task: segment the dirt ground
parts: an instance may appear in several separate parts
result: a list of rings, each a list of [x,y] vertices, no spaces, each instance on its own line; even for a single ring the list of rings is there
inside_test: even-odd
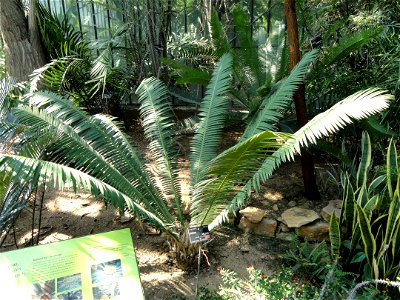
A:
[[[38,215],[39,201],[35,204],[35,211],[33,201],[22,213],[15,226],[15,232],[10,233],[5,243],[0,251],[6,251],[27,245],[38,240],[42,244],[123,228],[130,228],[134,240],[141,278],[146,299],[178,299],[176,298],[194,299],[197,277],[197,270],[183,271],[177,268],[169,256],[166,242],[164,237],[150,227],[142,226],[134,219],[122,217],[113,207],[106,207],[104,203],[93,198],[88,194],[65,191],[61,192],[50,191],[45,194],[41,219],[39,238],[37,234],[37,229],[32,233],[32,215],[34,211],[36,216],[36,228],[38,228]],[[220,273],[221,269],[229,269],[244,277],[247,273],[246,269],[251,266],[261,269],[268,273],[272,273],[279,268],[279,257],[288,247],[287,243],[276,239],[246,234],[236,227],[232,226],[224,226],[213,233],[213,241],[209,243],[198,278],[199,286],[216,291],[222,282]],[[275,175],[265,184],[260,193],[252,197],[250,204],[266,210],[269,216],[279,218],[283,210],[287,208],[290,202],[302,207],[316,209],[321,208],[330,200],[334,199],[334,191],[323,190],[327,176],[320,176],[323,200],[316,202],[309,201],[302,196],[302,184],[300,167],[296,162],[281,167]],[[189,140],[187,136],[182,136],[178,141],[182,157],[179,162],[182,169],[180,173],[182,188],[184,199],[188,197],[188,185],[189,179],[187,155],[189,147]],[[235,142],[239,135],[233,131],[225,134],[223,141],[224,148]],[[143,140],[140,132],[132,132],[133,139],[139,142],[139,147],[145,147]]]

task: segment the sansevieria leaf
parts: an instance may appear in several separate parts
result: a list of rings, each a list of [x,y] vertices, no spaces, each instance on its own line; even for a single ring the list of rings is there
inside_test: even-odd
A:
[[[366,256],[368,262],[372,270],[373,268],[374,270],[374,262],[376,251],[376,242],[374,236],[371,231],[371,226],[370,222],[361,206],[357,203],[356,206],[358,218],[358,223],[361,233],[361,237],[364,245],[364,249]]]

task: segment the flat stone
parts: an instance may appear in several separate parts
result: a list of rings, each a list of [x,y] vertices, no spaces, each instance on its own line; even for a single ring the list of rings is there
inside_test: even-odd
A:
[[[263,218],[261,222],[257,224],[256,225],[253,230],[253,233],[264,236],[273,237],[275,236],[275,234],[277,227],[277,222],[275,219],[267,218]]]
[[[325,221],[330,222],[331,215],[334,213],[337,218],[339,218],[343,202],[342,200],[333,200],[329,201],[329,204],[322,209],[321,214],[323,218]]]
[[[329,224],[325,222],[321,221],[312,224],[301,226],[298,230],[298,235],[304,238],[305,240],[310,241],[318,241],[320,242],[325,240],[329,240]]]
[[[281,232],[276,234],[276,238],[284,241],[293,241],[295,239],[295,235],[292,233]]]
[[[272,207],[272,208],[274,211],[278,211],[279,209],[278,205],[276,204],[275,203]]]
[[[245,231],[246,232],[248,232],[264,236],[272,237],[276,234],[275,233],[277,226],[277,221],[273,219],[265,218],[263,218],[261,222],[257,223],[250,222],[247,218],[242,218],[239,224],[239,228]]]
[[[254,207],[250,207],[250,206],[238,212],[248,220],[253,223],[258,223],[262,220],[266,213],[264,210]]]
[[[281,215],[284,223],[289,227],[292,228],[298,228],[302,226],[310,223],[318,219],[320,217],[319,216],[315,211],[298,207],[294,207],[286,210]]]
[[[290,232],[290,231],[289,227],[285,224],[284,223],[280,223],[279,228],[280,228],[280,232]]]

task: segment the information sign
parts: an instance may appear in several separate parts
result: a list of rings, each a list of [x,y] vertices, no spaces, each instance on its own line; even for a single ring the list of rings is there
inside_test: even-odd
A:
[[[114,231],[77,238],[59,242],[0,253],[0,278],[2,295],[12,295],[12,299],[69,300],[75,300],[144,299],[138,268],[131,235],[128,228]]]

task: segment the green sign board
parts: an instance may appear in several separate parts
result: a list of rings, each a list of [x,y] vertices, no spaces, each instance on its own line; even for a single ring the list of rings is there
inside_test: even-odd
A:
[[[144,299],[136,258],[129,228],[114,231],[38,246],[0,253],[0,279],[2,295],[12,295],[12,299],[22,300],[27,299],[33,299],[48,300],[52,299],[63,300],[76,300],[80,299],[87,300],[126,299]]]

